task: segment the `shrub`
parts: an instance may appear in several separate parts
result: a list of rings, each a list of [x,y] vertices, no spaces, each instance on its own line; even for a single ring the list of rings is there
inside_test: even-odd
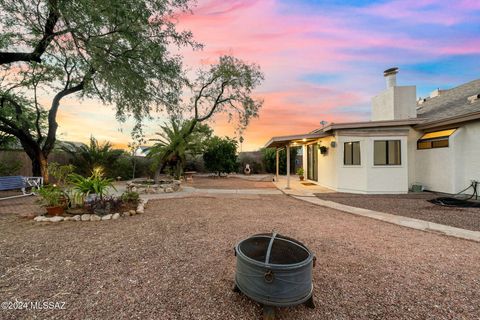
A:
[[[38,194],[40,195],[41,199],[40,201],[44,206],[49,207],[53,207],[61,205],[65,200],[64,199],[64,195],[63,191],[59,188],[53,185],[48,185],[38,189]]]
[[[261,148],[262,156],[262,160],[265,170],[269,173],[276,173],[276,152],[275,148]],[[279,174],[286,174],[286,150],[282,149],[279,153]],[[290,164],[291,172],[293,172],[295,165],[295,161],[298,148],[290,148]]]
[[[236,156],[237,143],[236,141],[227,137],[225,138],[213,137],[209,142],[203,157],[205,164],[205,166],[209,171],[219,173],[228,173],[236,171],[237,167],[237,154]]]
[[[18,160],[13,157],[8,157],[10,158],[3,159],[0,162],[0,176],[6,176],[17,175],[22,167],[22,163]]]
[[[125,191],[121,196],[121,200],[126,203],[138,204],[139,200],[140,200],[140,196],[138,192],[129,191]]]
[[[91,213],[93,213],[101,215],[105,215],[117,210],[121,209],[122,201],[119,197],[109,196],[107,197],[101,197],[103,198],[96,197],[86,200],[84,204],[84,209]]]
[[[56,162],[52,162],[48,164],[48,169],[49,175],[51,175],[56,180],[57,184],[61,185],[63,186],[67,184],[68,180],[68,176],[74,172],[75,167],[72,165],[60,165],[60,164]]]
[[[304,169],[302,168],[298,168],[296,172],[297,175],[302,176],[304,175]]]

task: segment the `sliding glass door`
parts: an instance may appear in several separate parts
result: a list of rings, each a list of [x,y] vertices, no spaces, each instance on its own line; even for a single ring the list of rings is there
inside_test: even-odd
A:
[[[312,145],[307,145],[307,179],[315,181],[318,181],[318,145],[316,144],[310,144]]]

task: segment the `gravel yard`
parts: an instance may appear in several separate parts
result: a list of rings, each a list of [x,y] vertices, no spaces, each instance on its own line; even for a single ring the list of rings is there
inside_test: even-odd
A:
[[[210,177],[194,176],[193,182],[189,181],[187,185],[192,186],[199,189],[244,189],[267,188],[276,188],[272,182],[258,181],[253,181],[240,178],[232,177],[233,176],[225,177]]]
[[[402,195],[365,195],[345,193],[328,193],[316,194],[320,199],[332,201],[348,205],[387,213],[409,217],[433,222],[470,230],[480,231],[480,208],[456,208],[439,206],[426,201],[443,195],[425,192],[423,193],[414,193]]]
[[[56,224],[37,223],[6,213],[0,214],[0,301],[42,301],[65,302],[65,310],[21,311],[0,311],[0,319],[127,319],[260,319],[261,306],[232,291],[235,262],[233,247],[235,243],[251,234],[275,230],[304,242],[319,257],[314,272],[314,300],[317,307],[313,311],[302,306],[279,309],[277,319],[478,319],[480,312],[480,244],[439,235],[417,231],[316,206],[281,195],[275,196],[244,195],[238,198],[215,196],[151,201],[144,215],[106,222],[68,222]]]

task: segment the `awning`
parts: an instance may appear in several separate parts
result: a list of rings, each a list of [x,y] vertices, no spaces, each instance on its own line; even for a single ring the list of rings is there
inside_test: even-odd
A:
[[[273,137],[267,142],[265,146],[266,148],[279,147],[283,147],[287,145],[296,144],[301,145],[306,143],[311,142],[323,137],[329,136],[332,134],[327,134],[322,132],[320,133],[313,133],[296,135],[284,136]]]

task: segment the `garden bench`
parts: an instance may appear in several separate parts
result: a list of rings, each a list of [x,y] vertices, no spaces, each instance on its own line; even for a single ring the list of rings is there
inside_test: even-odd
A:
[[[34,188],[38,188],[42,186],[43,182],[43,177],[34,177],[12,176],[5,176],[0,178],[0,191],[17,190],[21,190],[23,194],[19,195],[6,197],[0,199],[1,200],[30,195],[36,194],[33,192]],[[28,194],[26,190],[27,188],[31,188]]]

